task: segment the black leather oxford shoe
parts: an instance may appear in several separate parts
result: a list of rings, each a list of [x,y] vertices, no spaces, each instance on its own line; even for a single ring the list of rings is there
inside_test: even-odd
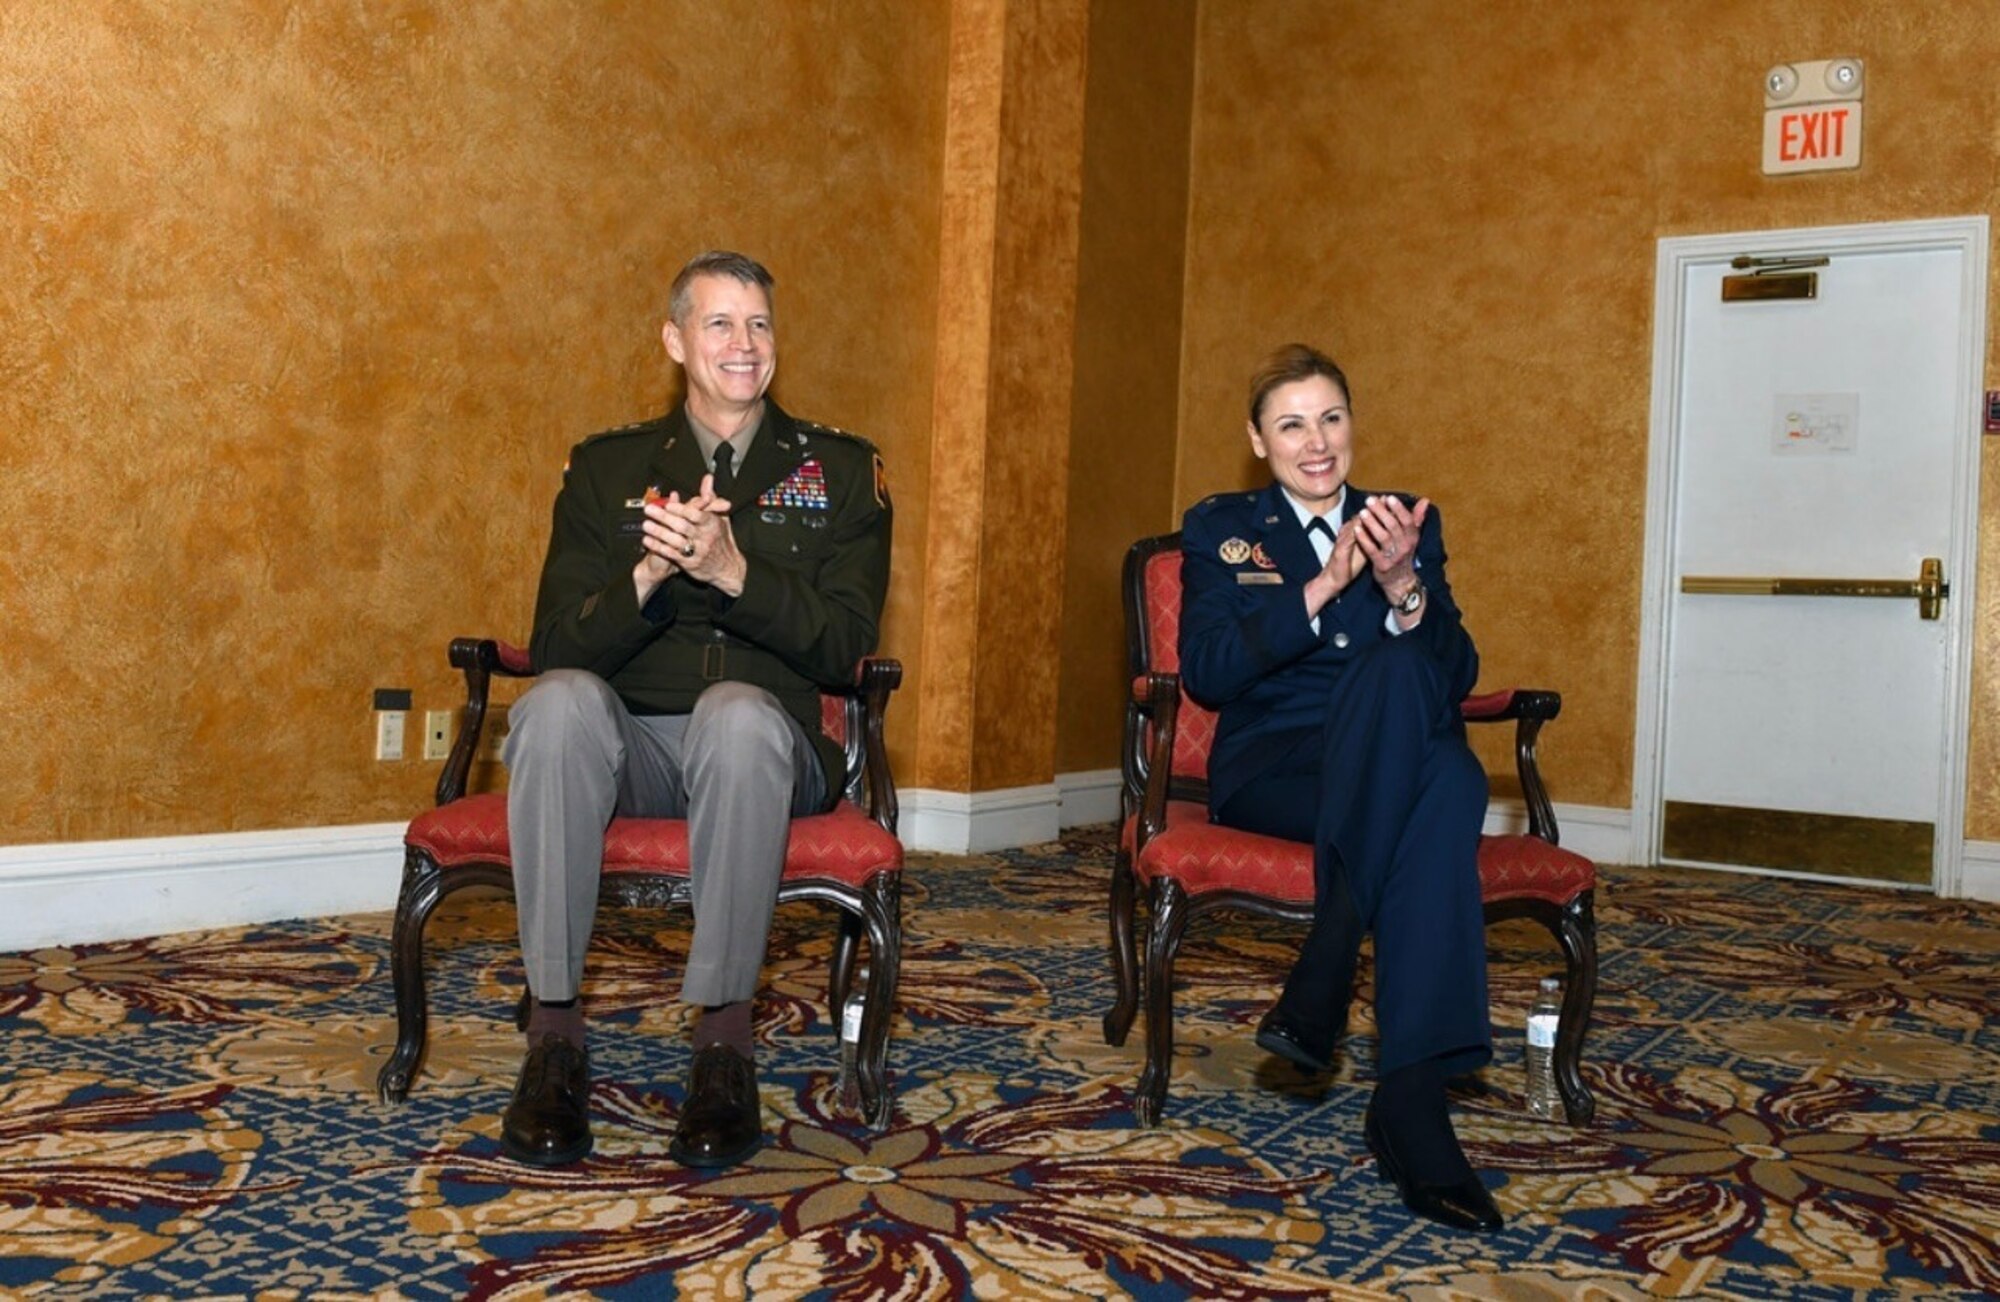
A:
[[[1388,1136],[1371,1107],[1363,1124],[1366,1142],[1384,1178],[1394,1183],[1405,1206],[1414,1213],[1452,1228],[1473,1231],[1496,1231],[1503,1227],[1504,1219],[1475,1172],[1453,1182],[1440,1184],[1420,1183],[1408,1177],[1402,1164],[1396,1157]]]
[[[593,1143],[587,1117],[588,1061],[586,1052],[551,1032],[527,1053],[511,1100],[503,1116],[501,1147],[510,1157],[536,1166],[553,1167],[576,1162],[589,1154]]]
[[[715,1044],[698,1052],[692,1061],[688,1091],[668,1153],[677,1163],[696,1168],[720,1168],[735,1165],[753,1154],[761,1142],[761,1113],[753,1061],[726,1044]]]
[[[1325,1073],[1332,1069],[1333,1045],[1323,1043],[1283,1015],[1279,1005],[1274,1005],[1260,1020],[1255,1035],[1255,1043],[1261,1048],[1307,1071]]]

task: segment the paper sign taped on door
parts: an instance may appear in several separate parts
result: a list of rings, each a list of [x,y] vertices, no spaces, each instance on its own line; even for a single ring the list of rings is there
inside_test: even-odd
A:
[[[1853,452],[1858,440],[1859,393],[1775,394],[1772,434],[1773,451],[1780,455]]]

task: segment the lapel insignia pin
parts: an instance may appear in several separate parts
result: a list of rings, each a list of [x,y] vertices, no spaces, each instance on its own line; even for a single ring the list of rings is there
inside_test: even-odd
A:
[[[1240,564],[1249,559],[1251,555],[1251,546],[1239,537],[1231,537],[1221,543],[1218,551],[1221,560],[1228,564],[1235,565]]]

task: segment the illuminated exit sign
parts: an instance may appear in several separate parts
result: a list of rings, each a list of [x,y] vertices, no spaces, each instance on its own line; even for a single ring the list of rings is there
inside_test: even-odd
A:
[[[1766,74],[1762,165],[1764,174],[1773,174],[1859,168],[1862,157],[1863,83],[1861,60],[1848,59],[1777,65]]]

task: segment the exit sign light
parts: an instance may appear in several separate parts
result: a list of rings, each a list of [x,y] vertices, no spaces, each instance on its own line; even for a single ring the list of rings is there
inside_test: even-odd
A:
[[[1863,72],[1860,59],[1842,59],[1777,65],[1766,74],[1762,164],[1765,175],[1858,168],[1861,162]]]

